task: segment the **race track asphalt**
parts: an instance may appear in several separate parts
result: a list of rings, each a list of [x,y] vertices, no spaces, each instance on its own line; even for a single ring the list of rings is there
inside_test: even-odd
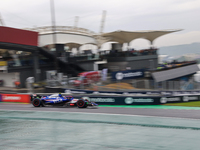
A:
[[[200,108],[199,110],[191,109],[181,109],[175,109],[177,108],[172,106],[161,108],[163,107],[153,108],[136,108],[112,107],[103,107],[103,106],[95,108],[90,108],[82,109],[74,107],[55,107],[50,106],[46,107],[34,107],[30,104],[22,104],[4,103],[0,103],[0,110],[29,111],[42,111],[61,112],[71,112],[86,113],[90,113],[109,114],[113,114],[130,115],[147,116],[164,117],[181,118],[196,119],[200,119]]]
[[[155,150],[199,150],[200,128],[200,109],[182,107],[154,106],[129,106],[130,108],[119,106],[101,106],[97,108],[91,108],[81,109],[74,107],[34,107],[30,104],[0,103],[0,150],[14,150],[12,149],[28,150],[42,149],[47,150],[65,150],[75,150],[79,149],[84,150],[100,150],[104,149],[109,150]]]

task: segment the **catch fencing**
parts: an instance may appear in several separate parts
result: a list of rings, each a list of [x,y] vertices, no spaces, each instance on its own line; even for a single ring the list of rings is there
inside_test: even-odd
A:
[[[62,80],[51,80],[47,81],[47,85],[50,87],[57,87],[73,89],[82,89],[86,90],[103,91],[122,91],[143,90],[158,90],[160,91],[165,90],[163,91],[170,90],[200,90],[200,82],[197,82],[193,80],[185,81],[170,81],[156,82],[153,80],[144,79],[120,80],[112,80],[111,78],[107,78],[107,80],[98,82],[94,83],[96,82],[91,81],[89,85],[83,84],[78,85],[80,86],[76,86],[72,83],[78,78],[76,77],[72,77],[74,78],[66,78]]]
[[[200,83],[193,81],[170,81],[156,82],[153,80],[149,80],[143,79],[145,80],[138,80],[120,81],[112,81],[110,80],[96,83],[92,83],[92,81],[90,85],[85,85],[83,84],[79,86],[73,86],[73,84],[68,82],[68,84],[64,85],[62,86],[66,88],[80,89],[84,89],[98,91],[117,91],[124,90],[122,91],[141,90],[160,90],[158,91],[167,90],[200,90]]]

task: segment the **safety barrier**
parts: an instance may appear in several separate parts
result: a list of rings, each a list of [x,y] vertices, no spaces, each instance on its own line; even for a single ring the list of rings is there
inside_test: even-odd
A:
[[[156,105],[168,103],[188,102],[191,101],[199,101],[200,99],[200,95],[192,95],[194,96],[189,95],[185,95],[185,96],[149,96],[74,96],[75,98],[79,98],[88,99],[89,101],[93,101],[100,105]]]
[[[200,94],[196,95],[192,95],[172,96],[146,96],[148,95],[143,96],[125,95],[93,95],[89,94],[79,95],[75,94],[75,95],[72,94],[73,97],[78,99],[81,98],[86,99],[90,101],[93,101],[100,105],[156,105],[168,103],[188,102],[191,101],[200,101]],[[0,101],[3,102],[13,102],[26,103],[30,103],[30,95],[28,94],[0,94]],[[44,96],[49,95],[44,93],[41,95]]]
[[[13,102],[26,103],[30,103],[30,95],[28,94],[0,94],[0,101],[3,102]]]

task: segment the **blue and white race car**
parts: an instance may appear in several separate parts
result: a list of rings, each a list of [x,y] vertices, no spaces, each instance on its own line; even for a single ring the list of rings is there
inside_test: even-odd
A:
[[[65,106],[63,105],[72,106],[77,106],[79,108],[87,108],[87,106],[97,106],[99,105],[94,102],[91,102],[86,99],[75,99],[71,96],[63,96],[60,94],[54,94],[46,96],[34,95],[34,93],[31,97],[31,101],[33,106],[35,107],[39,107],[41,106],[43,107],[48,105],[59,106]]]

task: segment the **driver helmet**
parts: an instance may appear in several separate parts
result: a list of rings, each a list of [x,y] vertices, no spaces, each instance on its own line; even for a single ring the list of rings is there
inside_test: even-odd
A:
[[[62,95],[63,94],[59,93],[59,96],[62,97]]]

